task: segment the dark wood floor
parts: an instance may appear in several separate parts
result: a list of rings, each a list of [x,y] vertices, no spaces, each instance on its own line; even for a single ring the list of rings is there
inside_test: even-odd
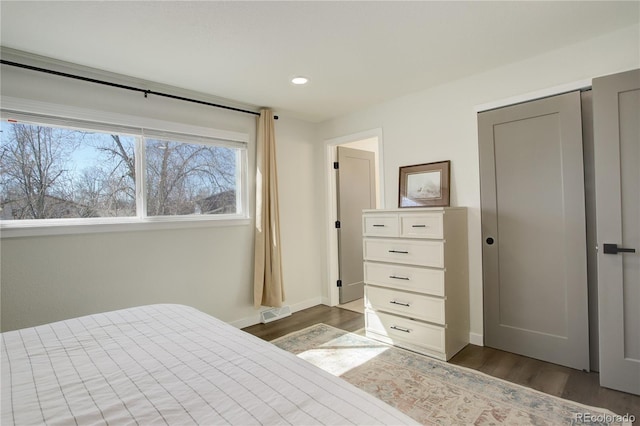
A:
[[[495,377],[532,388],[546,393],[588,405],[606,408],[618,414],[627,414],[634,415],[636,419],[635,424],[640,424],[640,397],[600,387],[598,374],[585,372],[486,347],[469,345],[448,362],[476,370]],[[364,327],[364,316],[359,313],[335,307],[320,305],[295,313],[291,316],[268,324],[260,324],[248,327],[244,330],[265,340],[271,340],[318,323],[323,323],[349,331],[354,331]]]

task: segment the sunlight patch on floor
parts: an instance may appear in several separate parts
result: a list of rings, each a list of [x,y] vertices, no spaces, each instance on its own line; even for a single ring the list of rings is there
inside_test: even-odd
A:
[[[364,314],[364,298],[361,298],[344,304],[340,304],[336,306],[340,308],[349,310],[360,313]]]
[[[327,371],[336,376],[340,376],[352,369],[364,364],[389,349],[389,346],[382,344],[349,344],[338,338],[325,343],[319,347],[298,354],[299,357]]]

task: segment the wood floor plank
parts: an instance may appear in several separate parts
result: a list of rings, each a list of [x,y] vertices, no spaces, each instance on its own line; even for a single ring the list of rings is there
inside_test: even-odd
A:
[[[484,370],[486,373],[506,380],[510,376],[512,376],[512,372],[517,370],[517,365],[519,358],[517,355],[508,353],[506,354],[500,351],[490,348],[486,348],[491,350],[492,356],[493,361],[494,359],[495,367],[493,370]]]
[[[488,355],[485,351],[481,350],[473,350],[469,344],[468,346],[464,348],[455,356],[456,364],[464,364],[471,368],[484,371],[483,367],[486,365],[487,361]]]
[[[364,327],[364,316],[359,313],[345,309],[333,308],[323,305],[319,305],[294,313],[290,316],[267,324],[259,324],[242,329],[263,339],[269,341],[274,339],[319,323],[323,323],[352,332]]]
[[[636,424],[640,424],[640,396],[632,395],[600,387],[598,374],[576,370],[491,348],[472,345],[468,345],[450,360],[451,363],[486,373],[492,376],[583,404],[605,408],[621,415],[629,414],[635,416]],[[294,313],[288,317],[266,324],[259,324],[242,329],[268,341],[319,323],[323,323],[352,332],[364,327],[364,315],[349,310],[320,305]]]
[[[542,392],[556,396],[561,397],[569,377],[569,373],[560,369],[546,366],[538,371],[533,380],[531,387]]]

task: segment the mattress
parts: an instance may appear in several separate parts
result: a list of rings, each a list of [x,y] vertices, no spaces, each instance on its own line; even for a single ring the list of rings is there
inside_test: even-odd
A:
[[[1,401],[1,425],[56,424],[65,425],[110,424],[231,425],[394,424],[416,424],[413,420],[369,394],[289,353],[193,308],[180,305],[151,305],[77,318],[2,334]]]

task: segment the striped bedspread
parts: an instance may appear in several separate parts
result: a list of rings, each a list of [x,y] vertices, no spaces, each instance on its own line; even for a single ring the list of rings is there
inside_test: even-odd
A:
[[[2,426],[42,424],[77,425],[102,424],[238,425],[387,424],[411,424],[416,423],[398,411],[355,387],[274,346],[195,309],[180,305],[151,305],[78,318],[2,334],[1,407]]]

